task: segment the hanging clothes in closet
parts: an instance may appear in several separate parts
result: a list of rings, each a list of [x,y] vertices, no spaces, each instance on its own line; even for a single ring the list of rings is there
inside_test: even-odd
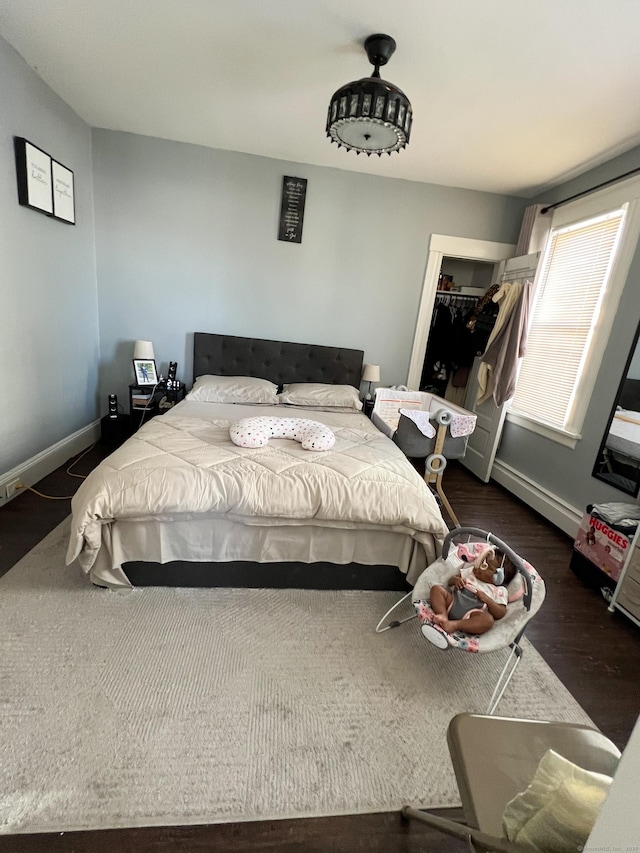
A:
[[[472,295],[449,293],[437,293],[420,384],[420,389],[444,396],[449,383],[458,388],[465,388],[475,356],[483,352],[492,329],[499,307],[490,299],[495,290],[491,287],[480,299]]]

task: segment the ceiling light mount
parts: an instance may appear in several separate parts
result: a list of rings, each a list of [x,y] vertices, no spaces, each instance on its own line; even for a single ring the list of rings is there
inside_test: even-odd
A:
[[[365,40],[364,45],[369,61],[375,67],[372,76],[346,84],[336,91],[330,101],[326,127],[327,136],[340,147],[369,155],[374,153],[380,156],[384,153],[390,154],[403,148],[408,144],[412,123],[412,108],[408,99],[400,89],[380,77],[379,68],[387,63],[396,49],[396,42],[392,37],[384,34],[373,34]]]
[[[395,51],[396,47],[396,42],[392,37],[384,34],[376,34],[368,37],[364,42],[364,46],[370,63],[375,66],[373,77],[379,77],[379,68],[387,63]]]

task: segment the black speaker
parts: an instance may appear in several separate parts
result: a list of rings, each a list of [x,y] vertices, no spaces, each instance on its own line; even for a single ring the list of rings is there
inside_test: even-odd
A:
[[[177,362],[169,362],[167,379],[166,384],[166,390],[173,390],[176,383],[177,366]]]
[[[110,447],[115,448],[121,445],[131,434],[131,426],[130,417],[126,415],[119,415],[112,419],[108,414],[101,419],[101,444]]]
[[[108,395],[108,417],[111,419],[117,419],[118,415],[117,395],[113,394]]]

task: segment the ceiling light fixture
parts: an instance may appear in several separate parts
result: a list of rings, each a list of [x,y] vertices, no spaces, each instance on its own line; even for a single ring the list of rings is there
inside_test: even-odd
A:
[[[404,93],[394,85],[380,78],[379,68],[386,64],[395,51],[396,43],[392,37],[382,34],[368,36],[364,44],[370,62],[374,67],[373,75],[344,85],[333,96],[329,106],[326,129],[327,136],[340,147],[369,155],[374,153],[380,156],[384,153],[390,154],[403,148],[408,144],[412,123],[412,107]]]

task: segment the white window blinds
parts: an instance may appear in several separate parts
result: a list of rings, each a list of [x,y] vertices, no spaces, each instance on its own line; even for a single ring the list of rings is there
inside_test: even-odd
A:
[[[600,216],[552,230],[542,263],[528,337],[526,352],[522,362],[511,410],[560,429],[570,429],[573,407],[582,372],[588,356],[590,343],[597,324],[625,214],[624,207]]]

